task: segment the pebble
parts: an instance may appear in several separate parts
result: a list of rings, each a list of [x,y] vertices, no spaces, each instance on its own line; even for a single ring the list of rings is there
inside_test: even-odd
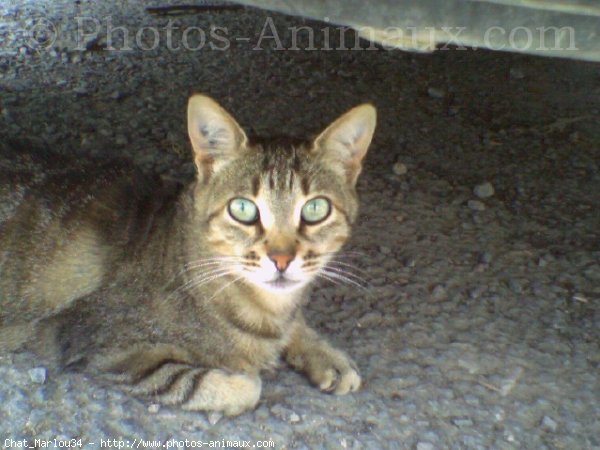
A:
[[[444,90],[437,88],[433,87],[429,87],[427,90],[429,97],[437,99],[441,99],[445,98],[446,94]]]
[[[295,423],[300,422],[301,419],[299,415],[294,412],[289,417],[289,422],[291,423]]]
[[[73,89],[73,90],[76,94],[83,95],[88,93],[88,88],[87,83],[83,82]]]
[[[548,416],[544,416],[541,422],[541,426],[544,430],[552,432],[556,432],[558,426],[557,422],[550,417]]]
[[[475,195],[479,198],[483,199],[488,198],[493,196],[495,192],[493,185],[489,182],[485,182],[475,186],[475,187],[473,191]]]
[[[483,211],[487,208],[483,202],[476,200],[469,200],[467,204],[467,205],[471,210],[476,211]]]
[[[160,405],[158,404],[152,404],[148,406],[148,412],[152,414],[154,414],[158,413],[160,409]]]
[[[394,174],[399,176],[404,175],[406,174],[408,170],[407,166],[404,163],[398,162],[393,165],[392,169]]]
[[[357,323],[358,327],[363,328],[371,328],[380,325],[383,319],[382,313],[377,312],[369,312],[364,315],[358,319]]]
[[[453,419],[453,422],[456,426],[461,427],[469,427],[473,425],[473,421],[469,418],[455,418],[457,419]]]
[[[489,264],[492,260],[493,256],[491,252],[487,251],[484,251],[479,257],[479,262],[486,264]]]
[[[406,218],[402,215],[399,215],[395,216],[395,221],[399,223],[402,223],[405,219]]]
[[[436,285],[432,291],[431,295],[432,299],[438,301],[445,300],[447,297],[447,293],[445,287],[442,285]]]
[[[35,367],[37,368],[33,368],[28,371],[30,378],[34,383],[43,384],[46,382],[47,378],[47,369],[43,367]]]
[[[120,146],[124,146],[128,144],[128,140],[126,136],[122,134],[118,134],[115,138],[115,144]]]
[[[521,294],[523,292],[523,288],[519,280],[514,279],[510,279],[508,283],[510,288],[513,292],[517,294]]]
[[[525,78],[525,74],[523,70],[521,68],[515,67],[513,67],[509,69],[509,74],[512,79],[521,79]]]
[[[213,411],[213,412],[208,413],[207,417],[208,421],[211,425],[215,425],[220,421],[223,416],[224,415],[220,412]]]
[[[419,450],[435,450],[435,446],[432,444],[428,442],[418,442],[416,446],[416,449]]]

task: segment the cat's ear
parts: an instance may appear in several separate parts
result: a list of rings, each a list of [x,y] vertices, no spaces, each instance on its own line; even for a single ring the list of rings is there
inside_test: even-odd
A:
[[[321,154],[327,162],[335,165],[345,173],[350,184],[354,185],[362,168],[361,163],[369,147],[376,125],[376,109],[370,104],[364,104],[350,110],[335,121],[320,134],[314,141],[313,151]]]
[[[247,147],[247,136],[232,116],[227,113],[219,104],[212,99],[204,95],[196,94],[189,99],[187,112],[188,132],[194,152],[194,156],[199,178],[204,179],[214,172],[218,170],[220,165],[235,157]]]

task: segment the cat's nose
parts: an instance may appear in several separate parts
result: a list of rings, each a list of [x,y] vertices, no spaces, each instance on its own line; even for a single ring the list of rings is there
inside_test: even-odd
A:
[[[284,272],[289,266],[291,262],[295,256],[293,253],[271,253],[267,255],[273,262],[279,272]]]

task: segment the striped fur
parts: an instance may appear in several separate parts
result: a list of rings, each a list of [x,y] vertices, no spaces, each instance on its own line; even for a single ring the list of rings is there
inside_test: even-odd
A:
[[[0,148],[0,348],[13,349],[24,343],[40,353],[55,355],[66,368],[79,368],[136,396],[190,410],[220,411],[231,416],[255,407],[261,393],[260,371],[276,367],[281,356],[324,391],[342,394],[357,390],[361,381],[355,364],[306,325],[300,308],[308,298],[309,285],[317,277],[360,286],[362,278],[338,253],[348,236],[358,208],[354,186],[375,126],[375,111],[369,104],[358,107],[338,119],[311,143],[288,146],[250,142],[240,126],[213,100],[197,94],[188,104],[188,127],[198,174],[195,181],[184,185],[137,173],[125,164],[99,164],[55,159],[52,155]],[[307,221],[302,211],[315,198],[325,199],[329,208],[321,220]],[[256,207],[255,219],[240,222],[230,210],[233,199],[243,199],[247,208]]]

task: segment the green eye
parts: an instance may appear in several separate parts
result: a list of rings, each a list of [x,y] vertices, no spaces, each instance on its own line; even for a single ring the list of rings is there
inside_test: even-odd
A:
[[[228,207],[228,211],[232,218],[244,224],[249,225],[253,224],[257,221],[259,217],[259,213],[258,208],[256,204],[250,200],[243,198],[233,198],[229,203]]]
[[[306,202],[302,208],[301,214],[302,218],[306,223],[313,224],[317,223],[323,220],[328,217],[331,211],[331,204],[329,200],[322,197],[318,197],[313,199]]]

